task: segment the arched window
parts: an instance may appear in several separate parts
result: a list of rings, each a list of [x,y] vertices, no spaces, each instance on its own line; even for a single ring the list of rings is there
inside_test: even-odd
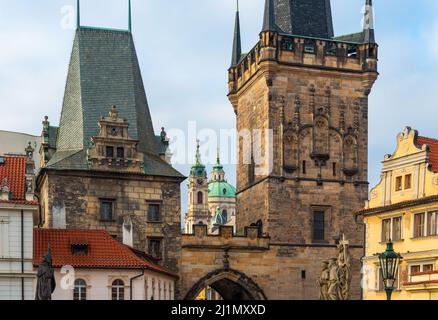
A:
[[[197,194],[197,203],[199,204],[203,204],[203,194],[200,190]]]
[[[228,213],[226,209],[225,208],[222,212],[223,223],[226,224],[228,221]]]
[[[77,279],[74,283],[73,298],[73,300],[78,301],[87,300],[86,297],[86,292],[87,288],[86,283],[85,281],[81,279]]]
[[[124,283],[123,281],[118,279],[118,280],[113,281],[112,286],[112,300],[124,300]]]

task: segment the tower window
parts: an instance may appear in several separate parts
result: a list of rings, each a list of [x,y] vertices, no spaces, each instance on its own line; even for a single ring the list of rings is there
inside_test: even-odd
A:
[[[203,204],[203,194],[200,190],[197,194],[197,203],[199,204]]]
[[[302,173],[305,174],[306,174],[306,161],[303,161],[302,164]]]
[[[160,222],[162,219],[161,220],[160,205],[158,204],[149,204],[148,209],[148,221],[151,222]]]
[[[320,241],[324,241],[325,239],[325,225],[324,212],[322,211],[315,211],[313,214],[313,240]]]
[[[228,221],[228,214],[227,210],[223,210],[222,213],[223,222],[226,224]]]
[[[122,147],[118,147],[117,150],[117,158],[122,159],[125,157],[124,148]]]
[[[100,207],[100,217],[102,221],[113,221],[114,219],[114,207],[115,201],[111,200],[101,200]]]
[[[333,176],[335,176],[336,178],[337,172],[337,167],[336,163],[333,163]]]
[[[148,244],[148,251],[151,256],[158,259],[161,259],[161,239],[157,238],[150,238]]]
[[[114,156],[114,147],[110,146],[107,146],[106,149],[106,157],[109,158],[113,158]]]
[[[255,166],[254,159],[255,158],[251,157],[251,162],[248,166],[248,182],[249,184],[253,184],[255,181]]]

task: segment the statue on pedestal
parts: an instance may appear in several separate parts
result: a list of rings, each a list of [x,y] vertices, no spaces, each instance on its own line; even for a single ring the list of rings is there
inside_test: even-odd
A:
[[[37,277],[37,285],[36,289],[35,300],[51,300],[51,297],[56,287],[56,283],[52,266],[52,260],[51,249],[49,245],[48,253],[43,259],[41,263],[38,268]]]

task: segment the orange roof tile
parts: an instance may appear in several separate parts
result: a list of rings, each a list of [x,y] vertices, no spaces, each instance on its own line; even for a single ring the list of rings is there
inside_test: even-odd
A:
[[[438,173],[438,140],[430,138],[418,136],[417,139],[417,144],[421,147],[426,144],[429,145],[430,149],[429,159],[431,166],[432,164],[432,169],[434,173]]]
[[[5,164],[0,164],[0,184],[6,179],[10,190],[12,193],[12,200],[21,200],[25,199],[25,178],[26,160],[24,156],[2,156],[5,160]]]
[[[47,252],[50,243],[51,248],[54,268],[59,268],[65,266],[72,266],[78,268],[124,269],[147,269],[168,275],[173,277],[177,277],[177,275],[163,267],[145,259],[139,257],[126,246],[116,240],[104,230],[72,230],[50,229],[34,229],[34,251],[33,262],[35,266],[39,265]],[[73,255],[71,248],[72,244],[78,244],[78,238],[81,244],[88,244],[88,254],[84,256]]]

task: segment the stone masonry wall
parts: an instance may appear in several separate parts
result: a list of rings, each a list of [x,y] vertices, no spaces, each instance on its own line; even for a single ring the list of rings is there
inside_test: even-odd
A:
[[[293,300],[306,299],[315,300],[319,299],[319,290],[316,282],[321,274],[321,262],[337,256],[336,246],[322,247],[291,246],[275,244],[268,238],[259,238],[216,236],[201,236],[195,235],[183,235],[182,265],[181,269],[182,281],[182,298],[203,278],[216,270],[224,269],[225,248],[229,248],[228,255],[229,268],[243,273],[258,285],[263,291],[268,300]],[[360,299],[360,269],[361,265],[360,259],[363,255],[363,248],[350,248],[353,278],[351,285],[351,299],[356,300]]]
[[[129,216],[132,220],[134,231],[134,247],[142,251],[148,252],[148,238],[150,237],[162,239],[162,264],[174,272],[179,272],[181,251],[180,196],[180,187],[179,182],[171,179],[143,176],[88,175],[72,174],[65,174],[49,171],[39,189],[45,191],[41,193],[41,203],[45,211],[44,227],[55,228],[53,214],[65,210],[65,224],[67,229],[104,229],[122,242],[122,232],[123,216]],[[115,216],[112,222],[100,221],[100,199],[110,199],[115,201]],[[156,203],[161,205],[162,222],[149,222],[147,216],[149,203]]]

